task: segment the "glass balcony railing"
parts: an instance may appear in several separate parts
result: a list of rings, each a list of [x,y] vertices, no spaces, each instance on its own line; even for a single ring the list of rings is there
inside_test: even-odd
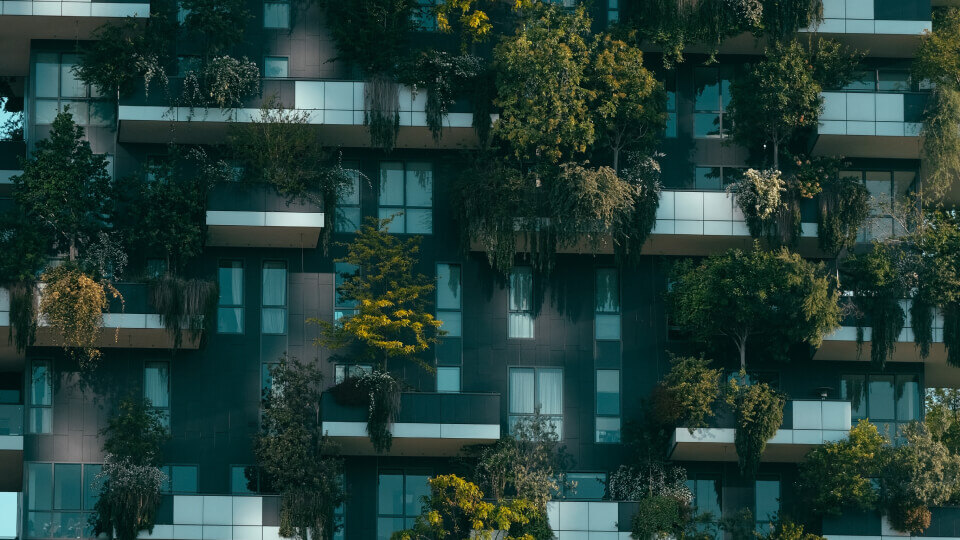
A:
[[[24,409],[23,405],[4,404],[0,404],[0,436],[14,436],[23,435],[23,425]]]

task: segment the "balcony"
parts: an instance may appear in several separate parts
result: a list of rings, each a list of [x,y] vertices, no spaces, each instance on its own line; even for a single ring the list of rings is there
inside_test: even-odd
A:
[[[926,93],[840,92],[823,92],[824,107],[813,151],[814,155],[839,155],[853,157],[919,159],[921,151],[920,133],[923,111],[928,97]]]
[[[111,300],[110,312],[103,315],[103,328],[96,344],[100,348],[174,349],[174,340],[161,322],[161,317],[149,302],[149,286],[144,283],[121,283],[116,285],[124,300],[123,308],[118,300]],[[62,341],[57,333],[41,321],[36,336],[35,346],[62,346]],[[199,349],[199,338],[194,339],[185,331],[180,349]]]
[[[389,454],[393,456],[456,456],[462,447],[475,444],[492,443],[500,439],[500,394],[452,393],[403,393],[401,397],[401,408],[392,429],[393,437],[392,447]],[[321,398],[322,414],[322,429],[329,436],[340,443],[342,455],[376,455],[366,432],[367,409],[363,407],[344,406],[337,403],[331,394],[325,393]]]
[[[26,145],[24,141],[0,141],[0,194],[8,195],[11,191],[12,182],[11,177],[22,174],[20,167],[20,159],[25,157]]]
[[[225,183],[214,186],[209,196],[206,216],[207,234],[206,246],[223,247],[267,247],[290,248],[315,248],[325,221],[321,207],[304,200],[291,200],[280,196],[272,186],[243,183]]]
[[[199,540],[203,539],[232,540],[280,540],[279,529],[280,497],[274,496],[188,495],[168,495],[163,497],[152,533],[142,532],[139,537],[145,539],[162,539]]]
[[[841,41],[851,46],[868,51],[871,56],[886,57],[912,57],[922,34],[932,30],[930,0],[823,0],[823,12],[824,20],[817,26],[803,30],[807,32],[816,32]]]
[[[370,140],[364,121],[364,82],[355,81],[283,80],[263,80],[261,95],[247,100],[242,107],[231,111],[197,108],[192,111],[187,107],[170,107],[164,92],[156,89],[147,98],[141,88],[137,95],[121,100],[119,108],[119,138],[121,142],[207,144],[224,139],[232,122],[250,122],[260,118],[263,97],[276,95],[283,107],[309,112],[309,123],[316,126],[321,140],[327,144],[346,147],[370,147]],[[399,133],[397,144],[399,148],[456,148],[476,145],[476,135],[472,127],[472,115],[468,103],[458,100],[445,119],[443,137],[439,144],[434,142],[426,122],[426,92],[418,92],[415,97],[409,87],[401,87],[399,98]],[[183,79],[171,79],[171,95],[178,95]]]
[[[822,527],[823,535],[829,538],[840,538],[854,540],[874,540],[887,539],[892,537],[911,538],[960,538],[960,507],[954,506],[930,507],[931,519],[929,528],[920,535],[913,536],[895,530],[891,527],[887,518],[876,511],[858,512],[846,509],[841,516],[823,518]]]
[[[20,487],[16,487],[16,491],[0,491],[0,539],[5,540],[13,540],[21,538],[19,527],[21,512],[22,498],[19,492]]]
[[[0,404],[0,492],[14,492],[20,490],[22,481],[23,461],[23,432],[24,410],[23,405]]]
[[[762,462],[776,462],[799,463],[811,449],[826,442],[842,439],[849,432],[851,425],[851,404],[847,401],[819,400],[789,400],[785,406],[783,424],[774,437],[769,441],[761,458]],[[695,429],[692,434],[685,426],[676,428],[671,440],[670,458],[677,461],[737,461],[735,442],[735,432],[732,414],[716,418],[716,427]]]
[[[547,515],[551,528],[559,540],[593,538],[607,540],[627,540],[632,538],[631,533],[632,519],[638,504],[631,502],[603,501],[560,501],[552,501],[547,504]]]

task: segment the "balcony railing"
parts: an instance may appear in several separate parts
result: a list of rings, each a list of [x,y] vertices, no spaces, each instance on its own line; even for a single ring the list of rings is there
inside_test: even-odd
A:
[[[823,0],[823,21],[815,27],[806,29],[806,31],[833,34],[875,35],[896,36],[920,36],[926,31],[932,30],[931,17],[931,0]]]
[[[842,155],[849,157],[865,157],[919,159],[920,154],[919,137],[922,121],[922,113],[929,97],[929,93],[919,92],[889,93],[879,92],[832,91],[822,93],[824,105],[813,153],[817,154]]]
[[[5,404],[0,404],[0,450],[6,449],[3,441],[4,437],[15,436],[23,436],[23,427],[24,409],[23,405]]]
[[[316,247],[320,233],[325,224],[323,209],[316,203],[300,198],[287,198],[280,196],[272,186],[236,182],[219,184],[211,192],[208,202],[207,219],[207,246],[256,247],[276,247],[287,248]]]
[[[24,141],[0,141],[0,185],[11,183],[11,177],[22,173],[20,166],[20,160],[25,157],[26,145]],[[0,4],[4,1],[0,0]]]

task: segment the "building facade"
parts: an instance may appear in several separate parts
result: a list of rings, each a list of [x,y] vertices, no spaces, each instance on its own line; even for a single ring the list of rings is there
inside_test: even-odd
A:
[[[339,363],[314,343],[321,330],[309,318],[332,321],[351,312],[335,295],[343,246],[320,247],[318,236],[333,227],[333,242],[349,242],[360,219],[404,213],[390,227],[400,236],[422,235],[419,271],[437,278],[435,311],[448,333],[436,351],[436,373],[405,367],[398,374],[416,391],[404,392],[391,452],[376,454],[367,442],[363,412],[323,399],[324,430],[343,447],[347,491],[340,538],[379,540],[412,523],[429,477],[458,470],[457,455],[465,445],[498,441],[515,419],[539,411],[553,418],[573,459],[575,487],[550,505],[550,523],[560,540],[628,538],[633,505],[605,499],[606,477],[628,459],[625,430],[641,413],[642,402],[669,368],[669,352],[688,349],[670,325],[664,300],[670,260],[752,245],[747,227],[726,186],[747,165],[746,151],[726,143],[730,82],[744,62],[760,53],[759,45],[737,38],[721,48],[718,63],[706,65],[695,57],[663,75],[668,98],[662,195],[655,226],[637,268],[622,270],[611,253],[562,253],[548,278],[520,263],[505,280],[492,271],[483,252],[464,250],[451,207],[450,185],[463,165],[462,147],[476,143],[468,104],[456,103],[441,142],[433,141],[424,118],[425,96],[401,89],[398,147],[388,153],[371,147],[364,122],[363,83],[356,67],[339,58],[322,8],[282,2],[248,2],[251,14],[241,52],[257,63],[263,77],[261,94],[234,110],[170,108],[161,94],[138,90],[115,105],[75,78],[78,48],[104,22],[150,17],[147,2],[0,1],[0,76],[10,77],[15,94],[24,100],[24,141],[0,141],[0,196],[9,196],[18,161],[49,133],[55,114],[69,106],[95,152],[107,154],[113,178],[140,173],[172,143],[202,145],[223,142],[230,122],[251,122],[265,96],[274,95],[284,107],[306,111],[328,145],[341,148],[344,166],[358,172],[353,193],[338,200],[337,220],[307,202],[290,204],[279,194],[215,186],[208,199],[206,246],[191,273],[216,277],[219,287],[217,331],[174,350],[142,283],[121,283],[125,309],[106,316],[104,327],[118,330],[119,340],[105,347],[94,382],[81,380],[77,365],[59,349],[39,342],[22,353],[10,344],[0,348],[0,524],[0,538],[82,538],[90,535],[86,520],[95,498],[90,482],[104,461],[102,430],[119,398],[141,394],[165,412],[172,437],[164,452],[170,479],[151,539],[271,540],[279,537],[279,497],[252,489],[245,471],[255,465],[252,442],[259,428],[261,394],[270,367],[284,355],[318,362],[330,385],[371,366]],[[907,329],[894,361],[880,372],[858,353],[852,322],[791,363],[753,362],[750,368],[789,396],[782,428],[770,443],[758,477],[746,481],[737,470],[732,424],[674,433],[671,458],[686,467],[697,507],[723,517],[748,507],[759,522],[791,506],[798,462],[814,445],[841,438],[860,417],[891,425],[922,419],[924,389],[960,384],[940,345],[925,362],[916,357]],[[930,0],[825,0],[820,33],[870,51],[856,82],[823,92],[825,106],[811,152],[845,155],[874,198],[888,200],[917,186],[921,174],[920,116],[927,93],[910,75],[909,64],[923,32],[932,29]],[[823,524],[826,537],[885,536],[890,532],[877,515]],[[816,258],[816,205],[804,211],[800,253]],[[960,537],[952,509],[937,509],[929,536]],[[895,232],[893,220],[877,215],[861,233],[863,242]],[[618,1],[602,0],[591,8],[599,27],[618,18]],[[199,54],[199,45],[185,39],[176,46],[182,64]],[[10,327],[9,296],[0,296],[0,326]],[[735,370],[735,358],[717,359]]]

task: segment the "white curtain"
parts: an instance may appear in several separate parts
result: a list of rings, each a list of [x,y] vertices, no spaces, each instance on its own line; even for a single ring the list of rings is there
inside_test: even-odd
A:
[[[285,263],[281,262],[265,262],[263,267],[262,284],[262,306],[286,306],[286,273]]]
[[[526,311],[531,309],[533,292],[532,289],[533,284],[532,269],[529,267],[516,267],[511,271],[510,282],[510,293],[509,306],[511,311]]]
[[[169,406],[169,368],[167,364],[163,363],[153,363],[147,365],[145,369],[144,396],[149,399],[153,407],[164,408]]]
[[[262,324],[262,333],[267,334],[282,334],[286,333],[286,308],[264,308],[261,310]]]
[[[562,415],[563,402],[562,397],[562,370],[558,369],[541,369],[538,373],[538,401],[541,408],[541,414],[548,415]]]
[[[515,368],[510,370],[510,379],[509,410],[511,414],[532,414],[534,411],[535,396],[534,383],[534,373],[533,369],[525,369]]]
[[[242,292],[243,270],[239,263],[232,263],[228,262],[225,266],[221,266],[219,273],[219,281],[220,297],[219,304],[223,306],[238,305],[242,305]]]

